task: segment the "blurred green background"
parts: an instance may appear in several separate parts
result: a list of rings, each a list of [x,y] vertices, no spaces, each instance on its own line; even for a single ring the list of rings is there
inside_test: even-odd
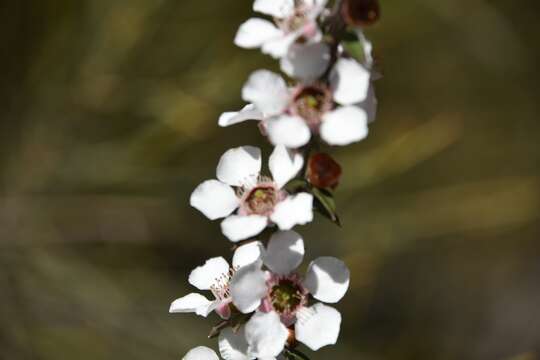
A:
[[[267,155],[271,150],[252,123],[225,129],[216,127],[219,113],[241,107],[240,89],[250,72],[261,67],[277,68],[275,62],[257,52],[238,49],[231,43],[238,25],[250,16],[251,1],[169,0],[8,0],[0,2],[0,104],[0,359],[180,359],[189,348],[201,344],[217,346],[204,338],[217,318],[205,320],[191,315],[168,315],[169,302],[191,290],[187,283],[188,272],[207,258],[229,253],[230,245],[219,232],[219,222],[211,223],[188,205],[189,194],[198,183],[214,176],[218,157],[228,148],[245,144],[261,145]],[[321,217],[314,224],[299,229],[307,241],[307,260],[323,254],[343,257],[353,271],[350,292],[337,307],[345,316],[339,345],[310,354],[313,359],[493,359],[531,360],[540,358],[540,214],[539,6],[537,1],[469,0],[386,0],[381,22],[369,30],[384,77],[378,83],[379,115],[366,142],[332,151],[346,170],[337,198],[344,227],[340,229]]]

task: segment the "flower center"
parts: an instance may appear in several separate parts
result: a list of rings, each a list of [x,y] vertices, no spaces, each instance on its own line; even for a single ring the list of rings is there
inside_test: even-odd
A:
[[[258,186],[251,190],[246,198],[245,203],[246,206],[243,208],[250,214],[267,215],[273,211],[274,207],[278,200],[277,192],[275,188],[271,186]]]
[[[291,107],[291,111],[294,115],[298,115],[302,117],[310,127],[315,128],[321,123],[323,114],[328,111],[331,110],[332,104],[331,94],[327,87],[323,85],[310,85],[299,89],[293,99]]]
[[[279,314],[284,322],[288,323],[293,321],[297,310],[307,304],[307,291],[301,283],[300,278],[297,274],[294,274],[286,277],[279,277],[275,276],[270,280],[269,285],[270,290],[267,298],[273,309],[275,311]]]

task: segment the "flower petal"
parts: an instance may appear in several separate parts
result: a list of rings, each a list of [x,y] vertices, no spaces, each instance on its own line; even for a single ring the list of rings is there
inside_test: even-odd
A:
[[[320,257],[311,262],[308,268],[304,282],[304,284],[314,298],[327,303],[336,303],[344,296],[348,289],[350,280],[350,272],[344,262],[334,257]]]
[[[262,258],[265,250],[261,242],[259,241],[255,241],[241,246],[237,248],[233,256],[232,264],[235,269],[238,269],[242,267],[250,264]]]
[[[323,118],[323,122],[320,129],[321,138],[330,145],[346,145],[363,140],[368,135],[367,114],[364,110],[356,106],[345,106],[337,109],[325,114]]]
[[[334,100],[341,105],[351,105],[362,101],[366,98],[370,82],[370,72],[354,59],[342,58],[337,61],[331,75],[331,84],[334,94]]]
[[[182,359],[183,360],[219,360],[219,358],[215,352],[211,349],[207,347],[203,346],[199,346],[189,351]]]
[[[260,306],[261,300],[267,293],[266,277],[264,271],[260,270],[262,265],[261,261],[257,261],[241,268],[235,273],[230,282],[230,290],[233,303],[241,313],[249,313],[255,311]]]
[[[284,33],[269,21],[258,18],[251,18],[242,24],[237,31],[234,41],[235,45],[239,46],[239,47],[251,49],[260,47],[267,42],[273,39],[280,38]]]
[[[341,322],[341,314],[335,309],[322,303],[318,303],[311,307],[302,309],[296,314],[298,319],[295,325],[295,333],[297,340],[303,343],[312,350],[315,351],[327,345],[332,345],[336,343],[339,335]]]
[[[297,233],[293,231],[279,231],[272,235],[268,244],[264,260],[265,265],[273,272],[279,275],[287,275],[297,268],[302,261],[305,253],[304,242],[301,236]]]
[[[221,226],[222,232],[230,241],[235,242],[241,241],[256,235],[266,228],[268,221],[267,217],[256,215],[243,216],[237,215],[232,215],[222,221]]]
[[[289,100],[289,92],[286,84],[283,78],[277,74],[267,70],[258,70],[251,74],[248,80],[245,84],[242,90],[242,98],[246,101],[251,102],[266,116],[270,116],[282,113],[286,107]]]
[[[280,60],[281,69],[283,72],[292,77],[307,81],[314,80],[321,76],[326,70],[330,62],[330,50],[327,44],[320,42],[315,43],[301,44],[293,44],[285,56]]]
[[[190,205],[198,210],[211,220],[213,220],[230,215],[238,206],[239,200],[234,191],[229,185],[216,180],[209,180],[200,184],[192,193],[190,199]]]
[[[268,136],[271,143],[275,145],[283,145],[289,148],[298,148],[308,143],[311,137],[311,131],[303,119],[297,116],[292,116],[284,115],[279,117],[267,120],[265,123]]]
[[[271,216],[271,220],[278,225],[281,230],[289,230],[296,225],[302,225],[311,222],[313,219],[313,195],[306,193],[299,193],[299,194],[287,197],[287,198],[276,205],[273,213]]]
[[[225,127],[249,120],[262,120],[264,117],[262,113],[252,104],[248,104],[238,112],[224,112],[219,118],[218,123],[220,127]]]
[[[194,286],[201,290],[210,290],[211,286],[215,284],[216,280],[225,274],[228,274],[229,270],[229,265],[227,261],[222,257],[216,257],[210,259],[206,261],[204,265],[198,267],[191,272],[189,276],[189,283]]]
[[[371,84],[369,88],[367,98],[363,101],[357,105],[364,110],[367,114],[367,118],[368,124],[372,122],[376,119],[377,111],[378,100],[377,100],[375,92],[375,88],[373,84]]]
[[[249,345],[249,354],[257,358],[272,357],[276,357],[282,352],[289,334],[288,330],[282,323],[279,315],[273,311],[272,312],[266,313],[258,312],[246,323],[245,328],[246,339]]]
[[[281,188],[297,175],[302,168],[304,161],[303,156],[297,152],[289,150],[284,145],[277,145],[269,158],[269,168],[275,183]]]
[[[294,0],[255,0],[253,7],[253,10],[279,19],[284,18],[290,16],[293,12],[295,8],[294,4]]]
[[[251,146],[243,146],[227,150],[221,157],[217,167],[217,178],[221,181],[232,186],[242,186],[251,178],[258,176],[261,170],[262,163],[261,156],[261,151],[259,148]]]
[[[262,45],[261,50],[263,53],[271,56],[276,59],[279,59],[283,57],[287,54],[291,47],[295,42],[302,34],[302,29],[287,34],[283,34],[279,37],[273,38],[266,42]]]
[[[180,298],[175,300],[171,305],[169,311],[171,313],[195,313],[198,315],[205,317],[215,308],[214,303],[210,301],[202,295],[197,293],[192,293]]]
[[[248,349],[248,345],[245,338],[245,330],[242,326],[236,334],[231,328],[227,328],[221,331],[218,342],[221,356],[224,360],[250,360],[255,358],[247,356]]]

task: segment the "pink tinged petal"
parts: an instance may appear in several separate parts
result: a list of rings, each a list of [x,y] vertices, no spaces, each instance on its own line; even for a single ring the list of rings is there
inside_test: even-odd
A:
[[[366,69],[354,59],[340,58],[336,64],[331,74],[331,84],[334,94],[334,100],[341,105],[351,105],[363,101],[367,96],[368,90],[370,83],[370,72]]]
[[[228,274],[229,270],[229,265],[227,261],[222,257],[216,257],[210,259],[206,261],[204,265],[198,267],[191,272],[189,276],[189,283],[194,286],[201,290],[209,290],[215,284],[217,279],[224,275]]]
[[[282,31],[269,21],[258,18],[251,18],[242,24],[238,30],[234,40],[235,45],[244,48],[248,48],[248,49],[260,47],[267,42],[273,39],[279,38],[283,35]]]
[[[215,307],[215,311],[221,318],[226,320],[230,318],[231,314],[230,302],[228,301],[219,301],[218,299],[218,303]]]
[[[292,77],[307,81],[314,80],[321,76],[326,70],[330,62],[330,50],[327,44],[320,42],[315,43],[301,44],[295,44],[291,46],[287,54],[281,60],[280,64],[283,72]]]
[[[334,257],[320,257],[310,263],[303,283],[315,299],[328,303],[336,303],[344,296],[348,289],[350,280],[350,272],[344,262]]]
[[[239,205],[239,200],[234,190],[228,185],[216,180],[209,180],[200,184],[192,193],[190,199],[190,205],[198,210],[211,220],[225,217],[231,214]]]
[[[284,200],[277,204],[271,217],[272,221],[277,224],[280,230],[289,230],[296,225],[303,225],[313,221],[313,195],[306,193],[300,193],[293,196],[289,196]]]
[[[265,116],[272,116],[282,113],[285,109],[289,100],[289,91],[284,79],[279,75],[267,70],[258,70],[251,74],[248,80],[242,90],[242,97],[245,101],[253,103]]]
[[[175,300],[171,305],[169,311],[171,313],[195,313],[198,315],[205,317],[213,310],[213,302],[209,301],[206,297],[197,293],[192,293],[180,298]]]
[[[253,10],[279,19],[287,17],[292,15],[294,11],[294,0],[255,0],[253,7]]]
[[[247,104],[244,108],[237,112],[226,112],[222,114],[219,118],[218,122],[219,126],[224,127],[230,126],[239,123],[249,120],[262,120],[264,117],[262,113],[252,104]]]
[[[302,168],[304,160],[302,155],[295,151],[289,150],[283,145],[277,145],[274,150],[269,159],[269,168],[275,183],[281,188],[297,175]]]
[[[335,344],[339,336],[341,321],[341,314],[335,309],[322,303],[318,303],[309,308],[302,308],[297,314],[297,321],[295,325],[295,333],[297,340],[301,342],[314,351],[316,351],[325,346]]]
[[[359,107],[355,106],[345,106],[337,109],[325,114],[323,118],[323,122],[320,129],[321,138],[330,145],[340,145],[342,146],[363,140],[369,134],[367,113]]]
[[[279,275],[288,275],[298,267],[302,261],[305,253],[304,242],[301,236],[297,233],[293,231],[277,231],[270,239],[264,259],[265,265],[273,272]]]
[[[241,241],[257,235],[265,229],[268,223],[267,217],[258,215],[240,216],[242,215],[231,215],[221,223],[221,228],[222,232],[230,241],[235,242]]]
[[[211,349],[207,347],[203,346],[199,346],[189,351],[182,359],[183,360],[219,360],[219,358],[215,352]]]
[[[241,268],[235,273],[230,282],[230,286],[231,296],[233,303],[240,312],[245,313],[249,313],[255,311],[261,303],[261,299],[266,296],[268,290],[266,282],[266,277],[264,271],[260,270],[262,265],[260,261],[256,262]]]
[[[267,132],[270,142],[274,145],[282,145],[288,148],[298,148],[307,144],[311,137],[311,131],[303,119],[297,116],[292,116],[284,115],[277,118],[270,119],[265,122]]]
[[[258,312],[246,323],[245,327],[246,339],[249,345],[248,351],[250,355],[258,358],[275,357],[279,355],[283,350],[289,334],[288,330],[282,323],[279,316],[276,312],[263,313]]]
[[[252,178],[258,176],[261,170],[262,163],[261,156],[261,151],[259,148],[251,146],[243,146],[227,150],[221,157],[217,167],[217,178],[221,181],[232,186],[241,186],[243,185]]]
[[[227,328],[220,332],[218,343],[221,356],[224,360],[251,360],[255,358],[248,356],[248,345],[245,338],[245,332],[243,326],[239,331],[235,333],[231,328]]]
[[[235,269],[238,269],[242,267],[253,263],[258,260],[262,259],[265,249],[260,241],[255,241],[241,246],[237,248],[233,256],[232,264]]]

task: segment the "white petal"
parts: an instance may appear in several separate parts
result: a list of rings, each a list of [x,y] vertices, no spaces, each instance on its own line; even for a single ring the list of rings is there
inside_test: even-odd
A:
[[[366,99],[362,102],[358,104],[357,105],[364,110],[367,114],[368,123],[372,122],[376,119],[377,111],[378,100],[377,100],[375,92],[375,88],[373,84],[371,84],[369,88],[368,94]]]
[[[200,184],[192,193],[190,199],[190,205],[198,210],[211,220],[213,220],[230,215],[238,206],[239,200],[234,191],[229,185],[216,180],[209,180]]]
[[[332,345],[336,343],[339,335],[341,322],[341,314],[335,309],[322,303],[318,303],[311,307],[302,309],[296,314],[298,319],[295,325],[295,332],[297,340],[303,343],[312,350],[315,351],[326,345]]]
[[[215,352],[211,349],[207,347],[203,346],[199,346],[189,351],[182,359],[183,360],[219,360],[219,358]]]
[[[201,290],[209,290],[216,281],[216,279],[229,272],[229,265],[226,260],[222,257],[216,257],[210,259],[206,261],[204,265],[198,267],[191,272],[189,276],[189,283],[194,286]]]
[[[217,178],[221,181],[232,186],[242,186],[251,178],[258,176],[261,170],[262,163],[261,156],[261,151],[259,148],[251,146],[244,146],[230,149],[222,155],[217,167]]]
[[[226,112],[222,114],[219,118],[218,123],[220,127],[225,127],[249,120],[262,120],[264,117],[262,113],[252,104],[248,104],[238,112]]]
[[[319,42],[318,43],[298,44],[293,44],[285,56],[281,60],[280,64],[283,72],[292,77],[307,81],[314,80],[321,76],[326,70],[330,62],[330,49],[325,43]]]
[[[302,155],[295,151],[289,150],[284,145],[277,145],[274,150],[269,159],[269,168],[275,183],[281,188],[297,175],[302,168],[304,163],[304,160]]]
[[[304,284],[314,298],[327,303],[336,303],[343,297],[348,289],[350,280],[350,272],[344,262],[334,257],[321,257],[311,262],[308,268],[304,282]]]
[[[296,195],[289,196],[284,200],[277,204],[271,217],[271,220],[278,225],[281,230],[289,230],[296,225],[303,225],[312,221],[313,219],[313,195],[306,193],[300,193]]]
[[[255,48],[260,47],[265,43],[273,39],[280,38],[284,33],[269,21],[257,18],[252,18],[243,23],[238,30],[234,40],[235,45],[244,48]]]
[[[233,303],[241,313],[249,313],[255,311],[260,306],[261,300],[267,293],[266,277],[264,271],[261,270],[261,262],[258,261],[241,268],[235,273],[230,282],[230,290]]]
[[[266,116],[270,116],[282,113],[286,107],[289,100],[289,92],[286,84],[283,78],[277,74],[267,70],[258,70],[251,74],[248,80],[242,90],[242,98],[246,101],[251,102]]]
[[[334,100],[341,105],[351,105],[362,101],[366,98],[370,82],[370,72],[366,69],[354,59],[340,58],[334,68],[331,75],[331,84],[334,94]]]
[[[289,148],[298,148],[308,143],[311,137],[311,131],[305,122],[301,117],[284,115],[277,118],[266,120],[266,129],[270,142],[275,145],[283,145]]]
[[[301,236],[297,233],[293,231],[279,231],[272,235],[268,244],[266,253],[264,257],[264,264],[272,271],[280,275],[287,275],[297,268],[302,261],[305,253],[304,242]]]
[[[345,106],[347,107],[342,107],[325,114],[323,118],[323,122],[320,129],[321,138],[330,145],[347,145],[362,140],[367,136],[369,131],[367,124],[368,123],[367,114],[364,110],[356,106]]]
[[[237,215],[231,215],[221,223],[221,229],[223,233],[230,241],[235,242],[247,239],[256,235],[266,228],[268,221],[267,217],[256,215],[243,216]]]
[[[253,10],[276,18],[284,18],[290,16],[293,12],[295,7],[294,4],[294,0],[255,0],[253,7]]]
[[[244,327],[241,327],[236,334],[231,328],[227,328],[222,331],[219,336],[219,348],[221,356],[224,360],[250,360],[255,358],[247,356],[248,346],[245,338],[245,334]]]
[[[232,264],[235,269],[251,264],[258,260],[262,259],[265,249],[260,241],[255,241],[241,246],[237,248],[233,256]]]
[[[297,39],[302,35],[302,31],[296,31],[288,34],[283,34],[279,37],[273,38],[266,42],[262,45],[261,49],[263,53],[271,56],[276,59],[284,57],[288,52]]]
[[[279,316],[275,311],[267,313],[258,312],[246,323],[245,327],[246,339],[249,345],[249,354],[257,358],[272,357],[276,357],[282,352],[289,334],[287,329],[282,323]]]
[[[192,293],[180,298],[175,300],[171,305],[169,311],[171,313],[195,313],[198,315],[205,317],[212,311],[214,310],[213,302],[209,301],[206,297],[197,293]]]

